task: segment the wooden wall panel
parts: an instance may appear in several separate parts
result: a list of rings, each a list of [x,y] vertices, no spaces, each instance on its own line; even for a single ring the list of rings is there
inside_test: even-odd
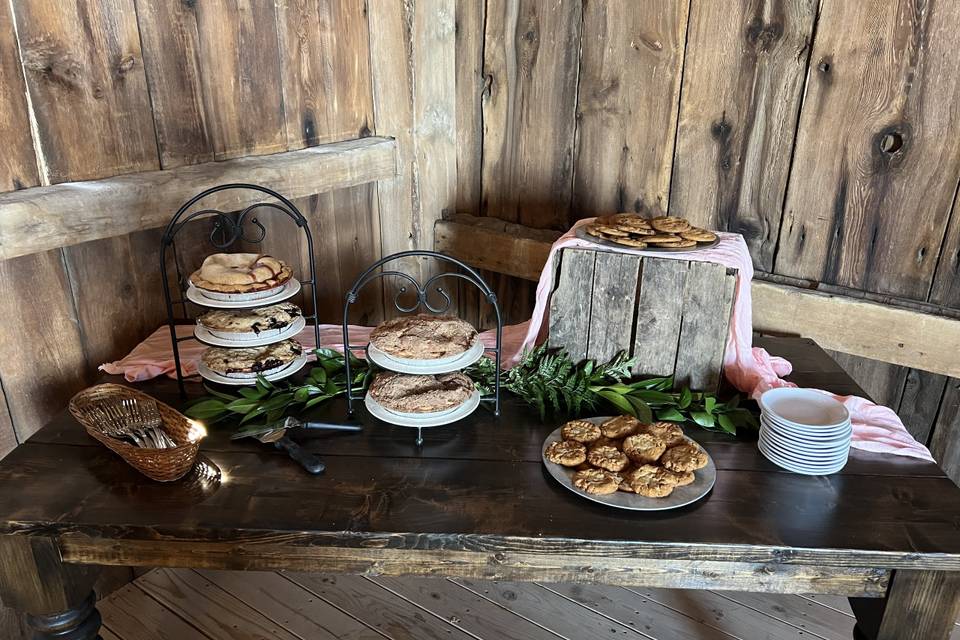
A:
[[[933,456],[954,482],[960,485],[960,380],[951,377],[947,382],[940,410],[929,447]]]
[[[379,209],[381,213],[381,242],[383,255],[416,248],[433,248],[433,223],[455,208],[456,177],[455,0],[423,0],[415,4],[398,0],[368,3],[371,66],[377,134],[395,136],[400,146],[400,175],[395,179],[378,183]],[[404,267],[422,279],[438,268],[423,261],[409,261]]]
[[[37,166],[31,135],[31,130],[22,72],[13,19],[10,10],[10,4],[0,2],[0,85],[3,89],[0,93],[0,140],[4,140],[4,149],[0,156],[0,191],[9,191],[39,185]]]
[[[566,229],[568,223],[572,184],[573,154],[581,25],[581,3],[577,0],[561,2],[542,2],[535,0],[489,0],[487,4],[484,73],[490,80],[483,104],[483,210],[507,220],[539,228]]]
[[[955,308],[960,308],[960,187],[955,196],[950,220],[945,237],[932,289],[930,295],[930,301],[938,304]]]
[[[692,1],[670,201],[671,213],[686,217],[704,227],[738,232],[745,236],[756,266],[768,271],[772,268],[812,33],[817,5],[816,0],[740,0],[733,2]]]
[[[812,58],[775,271],[871,291],[924,299],[930,288],[960,170],[960,112],[953,107],[960,99],[960,79],[955,52],[960,44],[960,3],[831,0],[824,2]]]
[[[26,3],[13,3],[26,81],[37,123],[38,141],[47,183],[89,179],[156,168],[156,140],[152,120],[133,0],[64,3],[53,0],[38,0]]]
[[[687,23],[688,0],[657,0],[644,3],[641,11],[632,0],[611,0],[607,2],[586,2],[583,11],[582,55],[580,60],[576,146],[574,168],[573,218],[617,211],[643,211],[650,215],[662,215],[667,209]]]
[[[144,64],[149,88],[161,165],[164,169],[210,161],[214,158],[203,98],[203,86],[201,78],[200,46],[195,3],[146,0],[136,0],[137,16],[143,49]]]
[[[196,4],[197,23],[199,32],[201,78],[207,123],[216,160],[236,157],[278,152],[287,149],[283,105],[275,3],[252,0],[205,0]]]
[[[285,126],[288,148],[297,149],[326,142],[365,137],[373,130],[373,117],[369,62],[368,30],[365,9],[365,0],[292,0],[277,4],[277,17]]]

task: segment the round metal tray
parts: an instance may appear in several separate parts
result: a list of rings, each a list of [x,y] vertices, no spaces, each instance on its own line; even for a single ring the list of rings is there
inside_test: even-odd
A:
[[[719,235],[714,241],[707,243],[699,243],[694,247],[660,247],[651,244],[642,249],[625,245],[619,244],[615,242],[590,235],[586,230],[585,225],[581,225],[575,229],[575,236],[579,239],[584,240],[602,246],[610,247],[625,250],[630,250],[657,253],[684,252],[689,253],[713,247],[720,243]]]
[[[694,503],[708,494],[715,484],[717,472],[715,463],[707,452],[708,464],[703,468],[695,471],[695,481],[689,485],[675,488],[669,496],[662,498],[650,498],[622,491],[618,491],[612,494],[600,495],[588,494],[575,487],[572,480],[575,470],[549,461],[545,456],[546,449],[553,443],[561,440],[561,426],[552,432],[545,440],[542,447],[542,459],[549,473],[563,486],[579,496],[588,500],[616,508],[637,511],[660,511],[678,508]],[[607,417],[584,418],[598,425],[611,418]]]

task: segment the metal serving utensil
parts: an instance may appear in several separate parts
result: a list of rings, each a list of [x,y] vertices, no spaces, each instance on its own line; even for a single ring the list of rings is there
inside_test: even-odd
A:
[[[278,422],[265,425],[247,427],[231,435],[231,440],[252,437],[264,443],[273,443],[276,448],[285,451],[289,457],[297,462],[309,473],[316,475],[324,472],[325,464],[315,455],[308,452],[286,434],[287,430],[296,427],[314,430],[324,430],[346,432],[358,432],[362,430],[362,426],[358,424],[342,423],[304,422],[292,417],[288,417]]]

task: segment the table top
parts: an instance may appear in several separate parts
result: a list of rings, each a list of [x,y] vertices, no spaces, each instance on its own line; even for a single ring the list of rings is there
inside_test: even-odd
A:
[[[493,552],[502,548],[541,552],[573,548],[611,555],[755,562],[778,561],[858,566],[960,569],[960,491],[934,463],[853,450],[843,472],[823,478],[786,473],[758,453],[754,436],[738,438],[687,427],[687,432],[706,447],[719,467],[716,486],[706,498],[688,507],[660,514],[626,512],[591,503],[564,489],[548,475],[541,462],[541,443],[560,421],[540,422],[534,413],[507,395],[499,420],[483,408],[457,425],[424,430],[424,447],[414,447],[414,431],[363,418],[367,426],[362,434],[291,435],[325,459],[327,474],[313,478],[275,448],[250,440],[229,442],[231,427],[214,425],[200,447],[208,470],[219,469],[220,481],[195,472],[177,483],[163,484],[148,481],[87,435],[66,411],[0,462],[0,533],[50,535],[66,541],[87,540],[149,544],[154,548],[176,544],[281,542],[288,545]],[[794,363],[793,381],[845,394],[863,392],[817,345],[804,339],[765,338],[757,342]],[[176,403],[175,384],[165,379],[137,385],[162,400]],[[111,557],[110,544],[101,544],[101,560],[149,564],[152,558]],[[344,404],[335,400],[316,415],[343,416]]]

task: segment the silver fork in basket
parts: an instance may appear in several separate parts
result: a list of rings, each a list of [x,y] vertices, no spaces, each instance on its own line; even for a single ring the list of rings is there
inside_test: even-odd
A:
[[[130,398],[121,400],[121,405],[127,424],[139,435],[153,442],[156,448],[168,448],[177,446],[162,428],[162,419],[155,402],[151,401],[142,401]]]

